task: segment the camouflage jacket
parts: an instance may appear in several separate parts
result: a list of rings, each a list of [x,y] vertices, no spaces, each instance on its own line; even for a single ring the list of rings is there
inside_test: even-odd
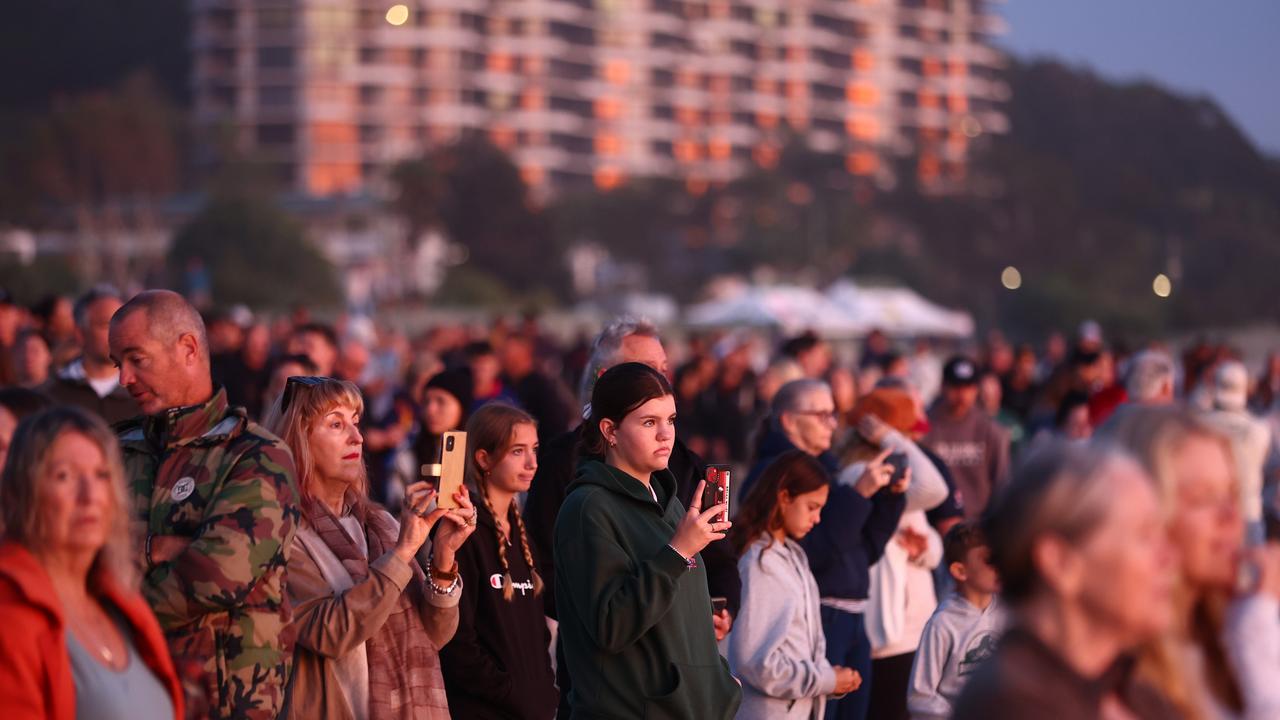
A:
[[[193,705],[206,707],[208,717],[274,720],[283,703],[292,649],[290,640],[282,635],[291,618],[284,594],[285,570],[299,515],[295,467],[290,451],[282,441],[248,419],[242,408],[229,408],[224,390],[218,390],[208,403],[126,421],[117,426],[138,529],[145,535],[172,535],[190,539],[190,543],[176,560],[148,565],[141,587],[167,636],[176,666],[193,670],[187,684],[205,696],[193,698]]]

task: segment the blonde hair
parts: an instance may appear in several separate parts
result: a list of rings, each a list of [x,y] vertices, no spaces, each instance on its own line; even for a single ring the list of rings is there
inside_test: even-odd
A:
[[[265,419],[267,428],[283,440],[293,452],[300,492],[308,499],[315,499],[317,479],[314,475],[314,463],[309,445],[309,435],[316,423],[335,408],[348,408],[358,415],[363,414],[363,400],[359,389],[354,383],[327,377],[314,379],[314,384],[296,385],[291,392],[287,381],[285,390],[273,404]],[[356,489],[358,498],[363,500],[367,495],[367,476],[362,472]],[[288,405],[284,406],[285,397],[290,398]]]
[[[495,528],[498,520],[488,496],[488,471],[480,469],[477,455],[482,449],[495,463],[509,451],[514,439],[514,431],[517,426],[527,424],[536,428],[536,421],[525,411],[500,402],[493,402],[483,406],[472,415],[466,426],[468,445],[466,472],[467,481],[476,488],[480,499],[495,521]],[[508,513],[513,515],[522,553],[531,573],[535,596],[542,594],[544,583],[537,570],[523,519],[519,509],[513,506]],[[503,571],[503,598],[510,602],[514,596],[514,585],[510,574],[505,538],[500,530],[495,529],[500,563]]]
[[[1199,670],[1188,665],[1183,648],[1192,643],[1204,652],[1203,670],[1207,686],[1218,702],[1236,711],[1243,710],[1242,692],[1229,664],[1221,639],[1229,597],[1222,593],[1206,593],[1193,587],[1180,572],[1176,578],[1173,596],[1177,622],[1164,636],[1150,643],[1140,651],[1139,672],[1151,682],[1190,720],[1200,720],[1213,715],[1188,691],[1198,683],[1189,682],[1188,677]],[[1200,417],[1185,409],[1174,407],[1138,407],[1121,417],[1106,435],[1128,449],[1153,477],[1166,525],[1178,510],[1178,480],[1174,457],[1188,440],[1200,438],[1221,444],[1229,463],[1232,457],[1229,439]]]
[[[15,432],[0,482],[0,516],[4,537],[34,551],[39,551],[48,541],[40,508],[45,499],[45,479],[52,447],[59,437],[68,433],[79,433],[95,443],[103,453],[110,477],[113,514],[105,543],[94,558],[91,573],[105,572],[124,588],[136,591],[138,584],[138,559],[129,529],[130,508],[125,483],[121,452],[116,438],[102,419],[77,407],[60,406],[45,410],[24,420]]]

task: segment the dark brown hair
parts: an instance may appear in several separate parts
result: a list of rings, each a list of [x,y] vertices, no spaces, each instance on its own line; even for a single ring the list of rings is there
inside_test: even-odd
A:
[[[749,490],[738,511],[726,538],[737,557],[741,557],[752,543],[763,533],[775,531],[781,524],[781,509],[778,502],[778,493],[785,492],[793,498],[819,489],[830,484],[830,479],[824,467],[815,458],[800,450],[792,450],[782,454],[769,465]]]
[[[649,366],[641,363],[631,362],[612,367],[597,380],[592,392],[589,416],[583,427],[581,439],[581,453],[587,455],[604,456],[607,444],[600,430],[600,421],[608,419],[619,425],[626,416],[649,400],[673,395],[673,390],[666,377]]]
[[[957,562],[964,562],[969,551],[975,548],[986,547],[988,543],[980,525],[974,522],[962,521],[949,530],[943,540],[944,560],[947,565]]]

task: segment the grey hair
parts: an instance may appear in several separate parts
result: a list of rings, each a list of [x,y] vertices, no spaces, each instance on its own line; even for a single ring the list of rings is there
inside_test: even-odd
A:
[[[584,406],[589,403],[596,381],[601,373],[617,364],[624,339],[633,335],[661,339],[657,326],[650,319],[629,315],[624,315],[616,318],[606,325],[594,340],[590,357],[582,376],[579,391],[580,404]]]
[[[123,301],[123,296],[115,286],[106,283],[96,285],[77,298],[73,307],[73,317],[77,326],[83,328],[87,320],[89,308],[96,302],[103,299],[113,299]]]
[[[1062,441],[1053,441],[1034,452],[1021,464],[1011,481],[998,491],[984,514],[982,523],[991,551],[991,561],[1001,575],[1004,596],[1016,605],[1032,598],[1044,588],[1033,556],[1036,539],[1053,535],[1074,546],[1080,546],[1104,525],[1111,509],[1116,471],[1129,468],[1142,472],[1138,463],[1124,450],[1109,444],[1075,444]]]
[[[105,543],[94,559],[93,570],[105,572],[127,589],[137,589],[137,568],[129,528],[130,510],[121,453],[116,437],[100,417],[74,406],[55,406],[29,417],[17,427],[0,480],[0,520],[5,538],[32,550],[47,548],[47,528],[43,527],[41,506],[45,499],[44,487],[51,448],[59,437],[66,433],[80,433],[99,446],[105,457],[110,479],[114,516]]]
[[[205,324],[198,311],[180,294],[167,290],[147,290],[136,295],[121,307],[111,319],[112,326],[118,324],[135,312],[142,311],[146,313],[148,335],[167,346],[173,346],[185,333],[196,336],[200,353],[206,364],[210,361],[209,347]]]
[[[1148,350],[1139,353],[1133,357],[1126,379],[1126,390],[1131,401],[1144,402],[1156,397],[1165,382],[1173,383],[1175,371],[1173,360],[1168,354],[1157,350]]]
[[[781,386],[774,396],[771,405],[770,419],[776,428],[780,427],[781,414],[799,409],[802,400],[810,394],[817,391],[824,391],[829,394],[832,392],[828,383],[817,379],[803,378],[788,382]]]

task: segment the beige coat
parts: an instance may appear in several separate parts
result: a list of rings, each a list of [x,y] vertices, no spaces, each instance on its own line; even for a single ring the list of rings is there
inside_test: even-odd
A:
[[[364,642],[378,632],[395,608],[399,596],[413,579],[412,568],[390,551],[370,562],[368,578],[356,585],[321,539],[305,525],[298,532],[288,565],[287,594],[293,606],[293,621],[289,628],[297,634],[289,698],[289,719],[363,720],[368,714],[368,670]],[[419,609],[431,643],[438,649],[453,638],[458,624],[458,604],[462,591],[461,587],[450,597],[426,591],[428,603]],[[429,708],[424,708],[421,717],[431,717]]]

